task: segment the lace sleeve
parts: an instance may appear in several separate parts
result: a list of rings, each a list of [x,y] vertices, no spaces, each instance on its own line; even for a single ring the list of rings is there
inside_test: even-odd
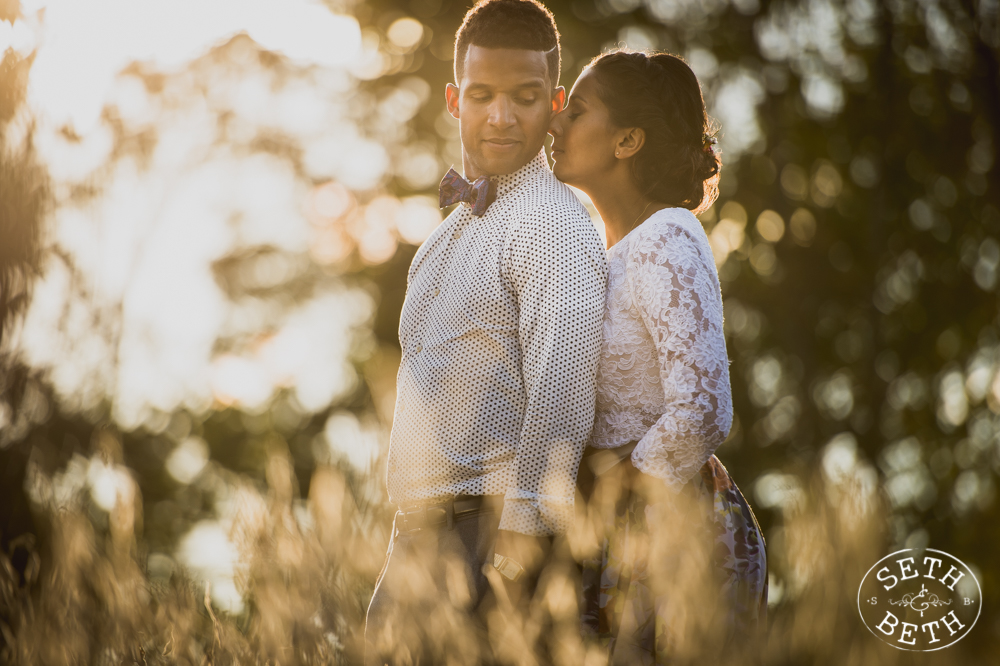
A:
[[[643,472],[662,479],[677,490],[694,476],[727,436],[732,422],[732,403],[727,356],[723,331],[722,301],[712,259],[703,257],[696,240],[682,227],[667,223],[636,239],[626,260],[626,272],[635,303],[656,347],[665,400],[664,413],[641,439],[632,454],[634,465]]]

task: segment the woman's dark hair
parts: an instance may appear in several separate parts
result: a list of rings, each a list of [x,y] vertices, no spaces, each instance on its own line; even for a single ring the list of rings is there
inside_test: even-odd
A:
[[[587,67],[595,75],[601,100],[609,110],[612,122],[619,128],[638,127],[645,131],[645,143],[633,160],[633,176],[640,189],[657,201],[699,212],[709,207],[718,196],[718,178],[722,163],[713,147],[716,131],[707,115],[699,82],[690,67],[679,57],[668,54],[618,51],[597,56]]]
[[[455,82],[460,85],[464,71],[466,54],[470,45],[495,49],[520,49],[545,52],[550,80],[553,88],[558,85],[560,70],[560,36],[551,12],[537,0],[480,0],[466,14],[462,24],[456,33],[454,63]]]

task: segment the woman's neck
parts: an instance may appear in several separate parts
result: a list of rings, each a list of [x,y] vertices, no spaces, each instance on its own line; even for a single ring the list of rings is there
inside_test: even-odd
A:
[[[644,194],[631,182],[631,177],[625,178],[610,178],[600,185],[592,188],[587,193],[604,222],[608,249],[612,247],[632,230],[655,212],[668,206]]]

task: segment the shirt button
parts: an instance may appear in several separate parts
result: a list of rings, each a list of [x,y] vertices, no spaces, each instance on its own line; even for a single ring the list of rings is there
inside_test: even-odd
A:
[[[459,239],[462,235],[462,231],[460,230],[456,230],[453,234],[452,238],[455,239]]]
[[[422,352],[423,348],[421,344],[420,346],[419,343],[414,350],[417,354],[418,353]]]
[[[439,288],[435,288],[433,292],[433,296],[435,297],[439,295],[440,291],[440,289]]]

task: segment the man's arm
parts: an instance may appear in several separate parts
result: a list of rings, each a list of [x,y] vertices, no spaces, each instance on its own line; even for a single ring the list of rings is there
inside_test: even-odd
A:
[[[595,228],[582,207],[566,204],[537,210],[520,222],[513,233],[506,258],[507,273],[518,299],[522,370],[526,400],[524,418],[501,519],[498,550],[516,537],[504,532],[543,538],[566,531],[572,522],[576,472],[593,424],[596,368],[600,350],[607,277],[606,256]]]

